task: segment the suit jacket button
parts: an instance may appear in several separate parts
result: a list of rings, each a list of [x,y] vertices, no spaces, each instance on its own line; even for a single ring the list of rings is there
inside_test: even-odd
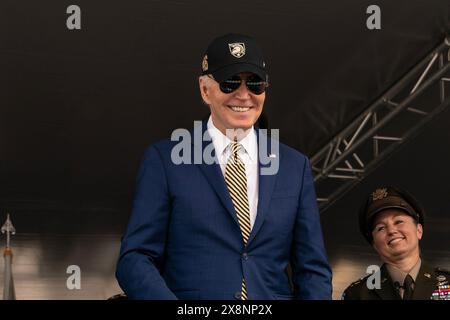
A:
[[[235,299],[240,300],[242,299],[242,295],[241,292],[237,292],[236,294],[235,292],[235,296],[234,294]]]
[[[244,260],[248,260],[248,254],[244,252],[242,255],[242,257]]]

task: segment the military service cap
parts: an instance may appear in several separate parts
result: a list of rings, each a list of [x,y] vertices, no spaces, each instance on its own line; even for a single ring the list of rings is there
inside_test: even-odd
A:
[[[373,222],[376,215],[382,211],[388,209],[398,209],[403,211],[415,219],[420,224],[424,225],[424,210],[417,200],[408,192],[392,186],[387,186],[378,188],[369,194],[362,206],[359,212],[359,224],[361,233],[369,243],[372,243],[372,238]]]

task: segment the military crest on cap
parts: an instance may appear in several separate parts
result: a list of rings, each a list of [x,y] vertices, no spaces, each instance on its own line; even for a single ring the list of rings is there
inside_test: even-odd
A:
[[[385,188],[377,188],[372,194],[372,199],[373,201],[380,200],[387,197],[388,196],[387,189]]]
[[[230,43],[228,44],[231,55],[232,55],[237,58],[240,58],[245,55],[246,51],[245,50],[245,44],[243,43]]]
[[[207,71],[209,66],[208,65],[208,58],[206,54],[203,58],[202,65],[202,71]]]

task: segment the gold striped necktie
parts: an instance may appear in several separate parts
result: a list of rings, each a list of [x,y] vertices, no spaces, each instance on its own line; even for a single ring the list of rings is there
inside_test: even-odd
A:
[[[245,170],[245,165],[239,157],[238,152],[242,145],[236,141],[231,143],[231,153],[226,166],[225,175],[225,179],[235,210],[239,224],[244,243],[246,247],[251,231],[250,214],[247,190],[247,182]],[[243,301],[248,299],[247,288],[245,278],[242,281],[242,293],[241,297]]]

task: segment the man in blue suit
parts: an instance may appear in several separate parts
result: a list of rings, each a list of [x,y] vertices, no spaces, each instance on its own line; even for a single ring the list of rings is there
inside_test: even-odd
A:
[[[312,176],[308,159],[300,153],[265,135],[254,127],[262,111],[268,84],[268,77],[261,49],[251,37],[237,34],[229,34],[215,39],[208,47],[202,63],[202,74],[199,78],[200,93],[211,112],[210,119],[194,129],[193,138],[187,145],[169,139],[148,147],[140,169],[133,211],[122,243],[116,275],[120,285],[130,299],[265,299],[331,299],[331,272],[324,247]],[[291,278],[287,272],[289,263],[292,268]],[[195,137],[201,137],[200,144]]]

